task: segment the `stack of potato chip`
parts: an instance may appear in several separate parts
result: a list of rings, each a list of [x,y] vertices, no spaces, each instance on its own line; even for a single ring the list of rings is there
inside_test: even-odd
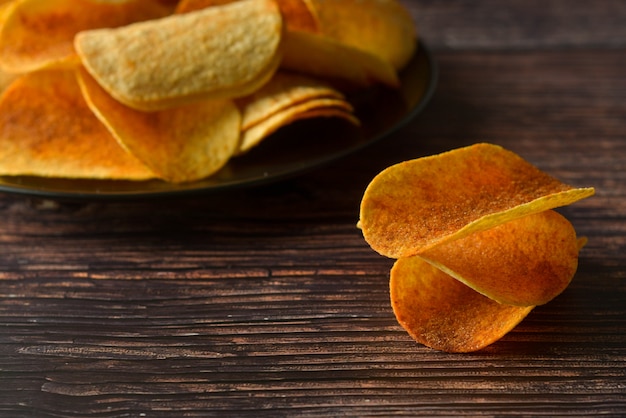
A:
[[[578,254],[586,239],[577,237],[571,223],[552,209],[569,204],[594,194],[594,188],[573,188],[542,172],[513,153],[491,144],[477,144],[438,155],[405,162],[389,167],[373,179],[362,197],[359,225],[367,242],[380,254],[397,259],[391,271],[390,288],[392,306],[398,321],[414,339],[427,346],[449,352],[466,352],[478,350],[501,338],[527,316],[535,306],[545,304],[561,293],[569,284],[577,268]]]
[[[365,88],[375,83],[398,87],[398,71],[406,65],[416,49],[416,33],[410,14],[395,0],[47,0],[12,0],[0,4],[0,158],[0,175],[29,175],[55,177],[140,180],[157,178],[172,182],[186,182],[204,178],[218,171],[234,156],[245,153],[282,126],[302,118],[333,116],[358,124],[345,89]]]

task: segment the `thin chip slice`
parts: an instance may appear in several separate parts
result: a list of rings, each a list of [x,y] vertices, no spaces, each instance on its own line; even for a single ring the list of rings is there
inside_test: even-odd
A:
[[[390,293],[392,308],[400,325],[418,342],[431,348],[447,352],[471,352],[479,350],[500,339],[522,321],[534,307],[520,307],[501,304],[482,295],[418,257],[398,259],[391,270]]]
[[[397,70],[404,68],[415,51],[417,43],[417,31],[412,17],[406,8],[396,0],[306,0],[315,12],[320,32],[340,43],[351,46],[370,53],[388,62]]]
[[[7,89],[10,84],[16,79],[17,79],[19,75],[5,72],[4,71],[0,69],[0,93],[1,95],[3,91]]]
[[[15,80],[19,75],[15,73],[11,73],[7,72],[0,67],[0,94],[8,87],[11,82]],[[0,34],[5,20],[8,15],[9,8],[15,1],[4,1],[0,1]]]
[[[316,79],[279,70],[269,82],[249,96],[241,98],[235,101],[242,111],[242,130],[246,130],[280,111],[285,108],[316,98],[332,98],[344,100],[344,95],[326,83]]]
[[[404,162],[387,168],[374,178],[365,191],[361,204],[359,225],[366,240],[374,250],[387,257],[398,258],[415,255],[439,244],[470,235],[526,215],[569,204],[593,194],[594,188],[575,188],[565,184],[541,171],[512,152],[491,144],[477,144],[437,155]]]
[[[0,0],[0,30],[4,24],[4,23],[8,16],[11,9],[16,2],[18,0]]]
[[[123,0],[112,2],[105,2],[94,0],[22,0],[13,3],[0,33],[0,65],[5,71],[21,73],[48,67],[74,65],[78,60],[73,45],[74,35],[80,31],[96,28],[122,26],[134,22],[162,17],[170,13],[169,9],[157,3],[140,0]]]
[[[500,303],[519,306],[533,306],[545,304],[561,293],[568,286],[576,271],[578,262],[578,241],[574,229],[568,220],[551,209],[510,221],[492,228],[432,248],[423,252],[419,256],[453,277],[482,294]]]
[[[144,112],[131,109],[112,98],[85,70],[81,69],[79,78],[81,87],[90,107],[109,129],[123,147],[152,170],[158,177],[171,182],[185,182],[197,180],[213,174],[226,164],[236,149],[239,139],[241,117],[238,109],[232,100],[206,100],[164,111]]]
[[[73,71],[65,70],[47,70],[28,74],[20,77],[5,91],[0,102],[0,175],[32,175],[49,177],[74,178],[142,180],[155,177],[151,171],[119,146],[115,139],[89,109],[82,96]]]
[[[304,0],[275,0],[279,7],[284,19],[287,30],[298,30],[316,33],[318,32],[318,24],[309,7]],[[204,8],[217,6],[241,0],[182,0],[178,5],[176,9],[176,13],[186,13]]]
[[[400,83],[395,69],[386,61],[372,54],[347,45],[342,44],[324,36],[306,32],[294,31],[287,31],[284,35],[282,68],[325,79],[340,84],[342,88],[350,89],[366,87],[376,83],[380,83],[392,87],[398,87]]]
[[[212,7],[191,13],[174,15],[151,21],[138,23],[115,29],[103,29],[81,32],[75,38],[76,48],[86,68],[99,83],[115,98],[128,106],[142,110],[159,110],[188,103],[195,100],[228,98],[247,95],[267,82],[279,66],[282,25],[282,17],[276,4],[270,0],[242,0],[235,3]]]
[[[245,153],[282,127],[299,120],[322,117],[334,117],[341,118],[353,124],[358,126],[360,122],[353,114],[351,106],[345,100],[330,98],[319,98],[306,101],[286,108],[242,132],[242,136],[237,154]]]

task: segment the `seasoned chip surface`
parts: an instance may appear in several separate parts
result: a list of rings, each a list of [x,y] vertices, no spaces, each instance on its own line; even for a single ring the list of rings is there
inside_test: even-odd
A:
[[[136,22],[164,17],[169,13],[169,9],[153,1],[137,0],[124,0],[107,2],[92,0],[21,0],[11,5],[6,13],[6,21],[0,31],[0,65],[5,71],[21,73],[46,67],[71,65],[77,58],[73,43],[74,37],[79,31],[105,27],[117,27]]]
[[[477,144],[433,156],[408,161],[389,167],[374,178],[366,190],[362,199],[359,224],[367,241],[373,249],[386,256],[396,258],[411,256],[444,241],[460,238],[522,216],[569,204],[594,193],[592,188],[574,188],[541,171],[515,154],[498,146],[490,144]]]
[[[326,36],[340,43],[366,51],[388,62],[397,70],[401,69],[405,66],[416,49],[417,31],[412,17],[398,0],[306,0],[317,17],[320,32]]]
[[[116,101],[102,89],[84,69],[80,74],[81,86],[91,109],[105,124],[123,147],[152,170],[158,177],[173,182],[187,182],[206,177],[220,169],[233,154],[239,141],[241,116],[232,100],[203,100],[188,105],[162,111],[144,112],[132,109]]]
[[[486,230],[469,235],[463,238],[439,245],[423,252],[419,256],[475,290],[500,303],[519,306],[529,306],[545,304],[561,293],[569,284],[576,271],[578,262],[578,244],[576,234],[570,222],[561,215],[551,210],[547,210],[510,221]]]
[[[234,3],[202,9],[193,13],[179,14],[114,29],[103,29],[81,32],[75,38],[76,48],[85,67],[96,80],[115,98],[128,106],[141,110],[158,110],[188,103],[197,99],[235,97],[247,95],[267,82],[280,64],[280,47],[282,30],[282,17],[276,4],[270,0],[243,0]]]
[[[498,340],[516,326],[532,311],[533,307],[520,307],[501,304],[482,295],[418,257],[410,257],[397,260],[391,271],[390,286],[391,304],[398,321],[415,340],[431,348],[448,352],[466,352],[477,351]]]
[[[0,102],[0,175],[33,175],[51,177],[141,180],[155,177],[151,171],[119,146],[116,140],[89,109],[81,94],[74,71],[66,70],[48,70],[28,74],[19,78],[7,89]]]

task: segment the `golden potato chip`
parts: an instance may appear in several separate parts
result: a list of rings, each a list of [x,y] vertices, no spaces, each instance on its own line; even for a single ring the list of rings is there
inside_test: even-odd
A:
[[[372,54],[338,42],[326,37],[307,32],[293,31],[287,31],[284,35],[282,68],[303,73],[308,75],[330,80],[334,82],[347,83],[346,87],[366,87],[376,83],[381,83],[393,87],[399,87],[398,76],[394,68],[386,61]]]
[[[522,216],[569,204],[594,194],[593,188],[574,188],[542,172],[515,154],[498,146],[489,144],[477,144],[438,155],[404,162],[387,168],[374,178],[366,190],[361,203],[359,224],[366,240],[372,248],[381,254],[393,258],[412,256],[436,245],[482,231]]]
[[[0,28],[1,28],[3,24],[9,13],[10,7],[17,1],[15,0],[0,0]]]
[[[137,0],[121,0],[113,2],[105,2],[94,0],[20,0],[12,4],[0,33],[0,65],[5,71],[19,73],[36,70],[44,67],[72,65],[78,61],[73,45],[74,35],[82,30],[105,27],[116,27],[143,20],[159,18],[165,16],[170,10],[156,3]]]
[[[522,217],[444,244],[438,245],[420,253],[419,256],[441,270],[482,294],[500,303],[519,306],[532,306],[545,304],[561,293],[569,284],[577,268],[579,247],[575,231],[570,222],[561,215],[551,210]]]
[[[316,79],[283,71],[278,71],[269,82],[250,95],[236,100],[237,104],[242,112],[242,130],[245,130],[287,107],[312,99],[325,97],[326,98],[345,99],[344,95],[326,83]]]
[[[7,88],[12,81],[16,79],[18,75],[14,73],[9,73],[4,70],[0,67],[0,94]],[[9,6],[11,6],[13,2],[11,1],[0,1],[0,34],[2,30],[1,29],[8,14]]]
[[[409,257],[397,260],[391,270],[390,285],[390,295],[392,308],[399,323],[416,341],[431,348],[448,352],[469,352],[476,351],[500,339],[522,321],[532,310],[533,306],[521,307],[501,304],[482,295],[418,257]]]
[[[340,43],[366,51],[388,62],[397,70],[404,68],[414,53],[417,45],[417,37],[416,28],[412,17],[402,4],[395,0],[306,0],[316,15],[320,32]]]
[[[7,73],[0,69],[0,95],[18,76],[17,74]]]
[[[305,0],[277,0],[286,22],[286,26],[288,30],[295,31],[293,30],[304,31],[314,33],[319,33],[319,27],[318,22]]]
[[[163,111],[145,112],[132,109],[113,99],[85,70],[81,68],[79,82],[90,107],[110,130],[122,146],[154,172],[160,178],[173,182],[185,182],[204,178],[214,173],[224,166],[233,154],[239,141],[241,115],[233,100],[205,100]]]
[[[472,146],[391,166],[376,176],[365,191],[361,206],[359,226],[372,248],[384,255],[398,258],[391,272],[390,290],[393,309],[399,323],[418,341],[430,347],[450,352],[466,352],[478,350],[499,339],[521,321],[536,305],[545,304],[561,293],[569,284],[577,270],[579,250],[586,244],[586,238],[577,238],[573,226],[561,215],[551,209],[593,195],[594,188],[573,188],[542,172],[513,153],[491,144],[477,144]]]
[[[282,28],[282,17],[276,4],[270,0],[242,0],[235,3],[212,7],[186,14],[178,14],[155,20],[138,23],[115,29],[100,29],[81,32],[75,37],[75,45],[85,67],[104,89],[121,102],[133,108],[143,110],[158,110],[188,103],[194,100],[244,96],[257,89],[269,80],[280,63],[280,47]]]
[[[162,5],[166,7],[170,13],[174,13],[179,3],[179,0],[151,0],[149,1],[155,2]],[[110,0],[113,1],[119,1],[117,0]]]
[[[287,30],[301,30],[311,32],[318,32],[318,27],[317,22],[307,4],[302,0],[275,0],[279,7],[284,19]],[[182,0],[177,6],[176,13],[185,13],[209,7],[231,3],[238,0]]]
[[[348,121],[355,125],[359,125],[359,121],[352,113],[352,108],[350,104],[344,100],[332,98],[315,98],[298,104],[284,108],[265,119],[243,131],[238,150],[238,154],[244,153],[260,143],[262,140],[282,127],[299,120],[310,118],[325,117],[338,117]]]
[[[67,70],[51,70],[31,73],[20,77],[5,91],[0,100],[0,175],[31,175],[51,177],[142,180],[154,177],[150,170],[122,149],[101,122],[97,119],[84,101],[73,71]]]

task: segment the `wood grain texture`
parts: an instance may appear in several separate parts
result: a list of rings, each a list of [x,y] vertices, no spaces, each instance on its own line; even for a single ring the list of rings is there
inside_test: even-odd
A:
[[[457,50],[476,49],[502,50],[521,49],[605,48],[623,48],[626,44],[626,26],[623,21],[626,14],[626,3],[622,0],[599,0],[591,2],[564,0],[509,0],[505,2],[496,0],[467,1],[463,0],[449,0],[444,2],[436,0],[404,0],[403,3],[411,10],[417,21],[422,37],[433,47]]]
[[[0,194],[0,417],[94,417],[397,416],[623,416],[626,406],[626,50],[607,41],[586,38],[573,50],[561,31],[550,42],[536,39],[531,48],[518,49],[516,42],[501,37],[499,48],[486,48],[478,41],[451,46],[442,41],[434,51],[441,72],[437,93],[425,112],[394,136],[315,172],[276,184],[193,198],[123,202],[57,202]],[[548,304],[537,308],[514,331],[483,351],[464,355],[440,353],[416,344],[398,325],[389,306],[388,276],[392,261],[373,253],[355,227],[361,195],[370,178],[390,164],[480,141],[499,143],[571,185],[596,187],[596,196],[560,210],[589,241],[581,254],[578,273],[568,290]],[[490,34],[494,28],[458,18],[459,9],[470,9],[464,2],[411,2],[411,7],[429,11],[431,38],[445,39],[447,18],[468,32]],[[537,2],[506,2],[527,15],[542,13]],[[613,21],[603,8],[589,15],[590,22]],[[491,1],[472,2],[476,11],[492,7]],[[618,9],[624,3],[599,1],[605,5]],[[573,12],[589,3],[571,2]],[[610,29],[619,38],[621,27]],[[530,23],[518,23],[532,32]]]

